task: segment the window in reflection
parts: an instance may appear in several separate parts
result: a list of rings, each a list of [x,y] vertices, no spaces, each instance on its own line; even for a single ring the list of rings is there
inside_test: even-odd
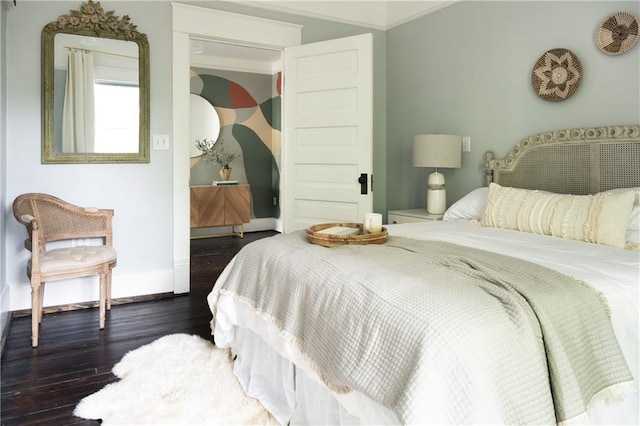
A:
[[[95,95],[95,152],[102,153],[116,152],[127,153],[134,153],[138,151],[139,107],[138,101],[139,97],[138,85],[134,85],[110,82],[96,82],[94,87]]]
[[[55,39],[56,47],[55,60],[56,72],[60,74],[59,81],[62,86],[59,90],[63,111],[55,123],[61,123],[60,142],[55,145],[60,146],[63,153],[92,153],[107,154],[111,153],[134,154],[139,152],[139,125],[140,117],[138,57],[138,45],[120,40],[114,40],[71,34],[58,34]]]

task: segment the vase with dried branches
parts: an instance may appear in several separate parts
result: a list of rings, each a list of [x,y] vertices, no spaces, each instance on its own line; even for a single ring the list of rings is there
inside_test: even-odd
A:
[[[195,147],[202,152],[204,161],[218,164],[222,167],[219,172],[221,180],[229,180],[231,172],[230,164],[232,160],[240,156],[242,154],[235,152],[233,153],[226,150],[224,143],[224,140],[216,141],[208,139],[201,140],[196,140]]]

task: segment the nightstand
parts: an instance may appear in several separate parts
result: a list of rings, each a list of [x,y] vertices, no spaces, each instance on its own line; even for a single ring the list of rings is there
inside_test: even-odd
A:
[[[396,210],[388,211],[388,224],[395,224],[416,222],[437,221],[442,220],[443,215],[436,215],[428,213],[425,209],[409,209],[405,210]]]

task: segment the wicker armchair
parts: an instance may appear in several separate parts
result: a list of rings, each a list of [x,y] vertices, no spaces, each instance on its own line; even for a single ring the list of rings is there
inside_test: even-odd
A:
[[[32,347],[38,347],[39,325],[42,319],[44,288],[46,282],[95,275],[100,275],[100,299],[99,328],[104,329],[106,312],[111,308],[111,281],[112,269],[116,266],[117,254],[112,245],[112,224],[113,210],[107,209],[85,208],[73,205],[51,195],[36,193],[29,193],[18,196],[13,202],[13,213],[18,222],[26,226],[29,235],[25,242],[25,248],[31,252],[31,258],[26,265],[32,291]],[[104,245],[95,245],[47,249],[47,244],[52,241],[103,238]]]

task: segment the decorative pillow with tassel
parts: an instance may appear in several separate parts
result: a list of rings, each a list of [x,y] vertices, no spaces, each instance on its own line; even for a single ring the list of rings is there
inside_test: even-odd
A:
[[[637,194],[632,190],[615,193],[610,191],[591,195],[579,195],[557,194],[542,191],[505,187],[491,182],[483,215],[479,222],[481,226],[492,227],[553,236],[568,239],[625,248],[627,229]]]

